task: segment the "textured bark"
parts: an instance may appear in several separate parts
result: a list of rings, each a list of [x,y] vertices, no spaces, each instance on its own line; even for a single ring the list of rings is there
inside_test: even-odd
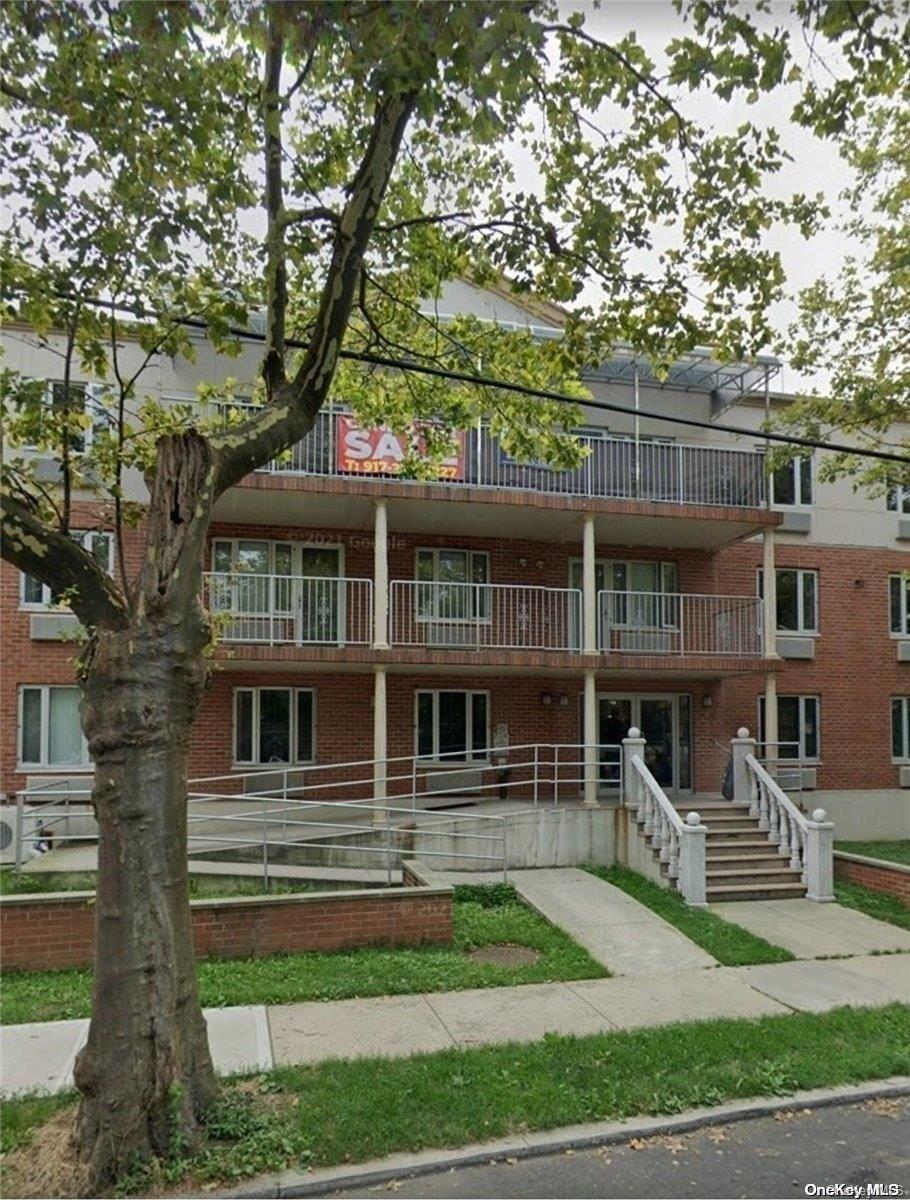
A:
[[[97,631],[83,655],[82,720],[96,768],[93,800],[99,824],[95,968],[92,1017],[87,1044],[76,1061],[75,1082],[83,1095],[76,1126],[76,1149],[95,1194],[141,1159],[167,1153],[176,1139],[193,1144],[201,1116],[215,1097],[216,1085],[196,983],[188,898],[186,782],[188,737],[206,685],[208,626],[199,598],[202,548],[210,520],[210,452],[203,438],[190,434],[161,440],[150,508],[147,550],[136,607],[127,629]]]

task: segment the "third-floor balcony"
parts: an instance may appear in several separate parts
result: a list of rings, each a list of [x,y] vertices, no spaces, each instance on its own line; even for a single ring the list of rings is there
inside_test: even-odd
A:
[[[554,470],[542,464],[525,464],[515,461],[503,449],[498,439],[483,429],[471,429],[458,436],[458,452],[441,465],[438,478],[431,481],[456,489],[473,488],[532,492],[575,498],[652,501],[680,505],[760,509],[765,504],[766,482],[763,452],[759,449],[641,439],[587,432],[578,438],[588,452],[582,465],[573,470]],[[314,477],[342,477],[372,480],[378,485],[395,478],[400,483],[408,482],[398,474],[405,447],[402,441],[389,432],[359,429],[349,415],[331,408],[321,411],[310,434],[264,470],[275,474]]]

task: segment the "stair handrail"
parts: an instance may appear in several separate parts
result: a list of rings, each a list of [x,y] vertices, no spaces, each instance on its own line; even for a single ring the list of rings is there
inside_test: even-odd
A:
[[[770,843],[777,846],[779,855],[788,859],[791,869],[800,871],[803,884],[807,881],[807,847],[811,822],[785,793],[778,783],[752,753],[746,753],[745,762],[750,777],[751,789],[750,816],[758,817],[759,831],[767,834]],[[823,810],[818,810],[823,821],[825,816]]]
[[[706,864],[705,841],[706,830],[697,812],[689,812],[684,820],[669,799],[640,754],[632,752],[629,759],[631,767],[631,797],[635,810],[635,817],[652,849],[658,850],[659,862],[666,864],[668,878],[676,884],[687,904],[697,907],[706,906]]]

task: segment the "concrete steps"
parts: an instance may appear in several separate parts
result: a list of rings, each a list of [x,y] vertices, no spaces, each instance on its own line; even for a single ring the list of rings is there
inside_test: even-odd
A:
[[[790,868],[788,857],[781,856],[759,826],[758,818],[749,815],[749,807],[721,800],[693,797],[676,799],[675,806],[683,817],[690,811],[697,811],[706,830],[706,889],[708,902],[803,898],[807,892],[800,872]],[[661,874],[667,879],[668,873],[666,864],[661,864]],[[652,858],[659,861],[659,851],[652,847]],[[639,835],[644,836],[640,827]]]

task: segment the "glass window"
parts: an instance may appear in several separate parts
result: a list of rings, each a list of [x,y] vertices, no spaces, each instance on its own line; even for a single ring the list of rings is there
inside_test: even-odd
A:
[[[489,738],[489,710],[487,694],[480,692],[442,691],[418,691],[416,697],[417,725],[417,752],[419,757],[437,759],[447,757],[451,759],[481,759],[486,757]]]
[[[447,621],[488,620],[490,615],[490,595],[487,588],[480,586],[489,583],[489,556],[484,552],[443,549],[417,550],[416,564],[417,594],[417,618]]]
[[[812,461],[811,457],[795,457],[771,475],[772,503],[783,506],[807,506],[812,504],[813,496]]]
[[[601,618],[609,627],[674,628],[678,625],[678,565],[672,561],[632,561],[598,560],[595,566],[596,575],[595,584],[597,592],[606,591],[607,595],[601,598],[602,607]],[[583,585],[583,562],[573,559],[570,563],[570,586],[581,590]]]
[[[82,732],[79,714],[80,693],[77,686],[28,686],[21,689],[20,712],[20,760],[23,766],[33,766],[71,768],[85,766],[90,762],[86,741]]]
[[[891,709],[892,757],[897,760],[910,760],[910,696],[892,698]]]
[[[776,755],[774,746],[765,746],[765,697],[759,698],[759,737],[764,755],[784,759],[812,760],[819,757],[819,699],[812,696],[779,696],[778,701],[778,743]]]
[[[776,573],[777,611],[777,632],[814,633],[818,631],[817,607],[817,596],[818,590],[817,571],[785,568],[777,568]],[[764,591],[763,570],[758,570],[758,592],[761,597]]]
[[[886,504],[888,510],[900,513],[910,514],[910,485],[897,485],[887,493]]]
[[[114,542],[112,533],[107,532],[70,530],[70,536],[92,554],[103,570],[110,575],[114,572]],[[23,606],[36,607],[48,607],[52,602],[52,595],[49,586],[21,572],[20,602]]]
[[[901,635],[910,635],[910,575],[891,575],[889,579],[890,625],[891,633]]]
[[[262,765],[313,761],[315,757],[315,698],[312,689],[268,688],[235,689],[234,762]]]

